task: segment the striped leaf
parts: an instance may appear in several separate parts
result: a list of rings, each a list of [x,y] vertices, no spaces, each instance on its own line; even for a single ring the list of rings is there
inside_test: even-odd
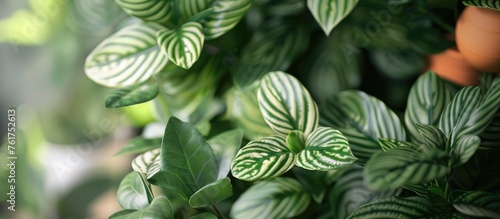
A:
[[[333,28],[345,18],[355,7],[359,0],[307,0],[307,5],[310,11],[317,22],[321,27],[327,36],[329,35]]]
[[[281,136],[274,136],[272,137],[265,137],[261,139],[250,142],[238,152],[232,163],[231,167],[232,175],[239,179],[247,181],[254,181],[279,176],[289,170],[294,166],[296,159],[296,155],[288,149],[285,138]]]
[[[136,172],[132,172],[125,176],[121,182],[118,189],[117,193],[117,197],[118,203],[122,209],[142,209],[146,207],[150,204],[150,200],[151,190],[148,184],[145,184],[142,180],[140,174]]]
[[[194,193],[189,199],[189,205],[194,208],[208,207],[230,197],[233,193],[230,179],[226,177],[215,181],[205,186],[199,190]]]
[[[171,0],[169,1],[173,1],[177,11],[184,20],[188,19],[205,10],[209,8],[210,6],[215,0]]]
[[[161,163],[160,148],[158,148],[144,153],[136,157],[132,162],[132,166],[133,170],[143,174],[145,175],[148,180],[161,170],[160,169]]]
[[[243,134],[240,130],[233,130],[227,131],[217,135],[208,140],[208,142],[214,152],[218,165],[219,169],[217,178],[220,179],[226,177],[230,171],[231,163],[233,159],[236,155],[239,149],[242,142]]]
[[[295,25],[290,25],[290,23],[281,23],[278,22],[274,23],[265,24],[263,28],[255,33],[250,40],[241,51],[241,56],[237,61],[233,70],[231,71],[234,82],[239,88],[243,89],[258,81],[267,73],[273,71],[286,71],[297,57],[307,49],[309,38],[309,33],[304,27]]]
[[[306,141],[306,146],[304,150],[297,155],[297,166],[310,170],[319,170],[324,171],[342,168],[352,164],[356,159],[352,153],[347,140],[339,131],[328,127],[321,127],[312,132]]]
[[[402,141],[396,140],[395,139],[379,138],[378,140],[379,144],[383,151],[387,152],[394,148],[401,147],[419,147],[415,143]]]
[[[463,194],[454,200],[453,206],[460,212],[467,215],[477,217],[500,218],[500,195],[496,194],[479,191],[470,191],[472,192],[467,192]]]
[[[241,0],[237,1],[233,0],[216,0],[212,5],[213,10],[205,19],[202,23],[203,25],[203,31],[207,40],[214,39],[224,34],[230,30],[237,25],[240,20],[245,16],[247,12],[251,7],[254,0]]]
[[[290,218],[298,215],[306,209],[310,202],[310,198],[297,180],[290,178],[276,178],[271,180],[259,182],[252,186],[239,197],[232,207],[230,214],[230,218],[247,218],[258,219],[281,218]]]
[[[447,158],[446,152],[432,148],[428,148],[425,150],[419,150],[419,148],[411,147],[398,147],[386,152],[379,152],[373,155],[366,164],[364,171],[364,181],[368,188],[376,190],[385,190],[396,189],[407,184],[414,184],[426,182],[443,177],[449,172],[449,170],[446,164]]]
[[[419,54],[412,50],[371,50],[369,54],[370,59],[373,63],[378,71],[382,74],[392,79],[399,80],[407,80],[419,75],[426,64],[423,56]]]
[[[450,136],[450,143],[451,147],[455,146],[456,141],[465,135],[479,135],[486,129],[500,107],[500,78],[497,77],[483,96],[480,87],[466,87],[460,90],[455,96],[452,101],[447,107],[442,114],[439,121],[439,126],[447,136]]]
[[[156,32],[164,27],[160,25],[151,23],[139,23],[125,27],[101,42],[90,54],[87,58],[85,64],[85,71],[87,76],[95,82],[108,87],[125,87],[143,82],[150,78],[154,74],[158,72],[167,64],[168,60],[161,52],[156,42]]]
[[[448,139],[447,138],[443,132],[437,127],[432,125],[418,125],[417,123],[416,127],[418,131],[419,131],[424,143],[431,147],[436,148],[438,148],[442,150],[445,150],[446,144]]]
[[[361,167],[353,164],[347,171],[337,182],[334,186],[330,194],[330,208],[334,216],[333,218],[345,218],[352,213],[362,205],[376,200],[385,197],[397,195],[401,192],[401,189],[385,191],[386,192],[379,192],[368,189],[363,183],[363,171]]]
[[[306,2],[302,0],[285,0],[277,1],[267,0],[265,3],[265,7],[258,8],[260,9],[267,15],[274,17],[282,17],[298,15],[304,11],[306,7]],[[259,1],[256,2],[260,3]]]
[[[166,23],[171,21],[173,13],[171,2],[170,0],[115,0],[116,3],[128,14],[146,21],[160,23]]]
[[[126,210],[120,211],[110,216],[109,219],[136,219],[141,218],[141,219],[145,218],[156,219],[165,219],[174,218],[174,210],[170,201],[167,197],[163,196],[159,196],[154,199],[149,206],[143,209],[139,210]]]
[[[481,140],[481,148],[487,148],[491,149],[498,148],[500,145],[497,143],[500,142],[500,109],[499,109],[496,114],[494,118],[490,123],[488,126],[480,136]]]
[[[366,204],[362,206],[353,213],[346,218],[350,219],[373,218],[396,219],[430,218],[438,213],[433,211],[432,205],[428,200],[421,197],[409,197],[405,198],[393,197],[386,197],[370,203]]]
[[[488,8],[496,10],[500,10],[500,1],[498,0],[462,0],[463,4],[469,6],[473,6],[485,8]]]
[[[158,84],[154,83],[145,82],[140,84],[128,87],[115,90],[108,94],[105,100],[105,108],[116,108],[133,105],[141,103],[146,102],[154,98],[158,95]]]
[[[257,96],[260,109],[264,119],[271,129],[280,134],[284,135],[288,135],[291,131],[298,130],[303,132],[307,139],[310,133],[318,127],[319,114],[317,106],[309,93],[299,81],[295,77],[283,72],[271,72],[262,78],[259,90]]]
[[[428,71],[421,75],[413,85],[409,93],[405,115],[405,125],[412,139],[418,142],[423,142],[419,133],[417,125],[437,125],[439,117],[447,105],[451,100],[451,93],[447,89],[443,80],[432,71]]]
[[[184,24],[177,29],[168,29],[162,30],[157,33],[157,41],[163,53],[175,64],[185,69],[189,69],[198,59],[202,50],[204,42],[204,35],[202,31],[202,25],[196,22],[189,22]]]
[[[343,91],[338,95],[328,100],[326,104],[321,107],[321,125],[328,126],[339,130],[349,141],[350,146],[353,153],[360,163],[364,163],[375,153],[382,150],[378,142],[378,138],[383,138],[396,139],[402,141],[406,140],[406,136],[404,128],[396,114],[391,110],[381,101],[361,91]]]
[[[463,135],[457,142],[455,146],[451,150],[451,158],[454,166],[458,166],[464,164],[474,155],[476,151],[479,147],[481,142],[481,140],[478,136],[474,135]]]

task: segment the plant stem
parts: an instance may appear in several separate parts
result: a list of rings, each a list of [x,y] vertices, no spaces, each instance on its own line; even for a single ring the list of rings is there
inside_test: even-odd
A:
[[[212,208],[218,217],[222,219],[226,219],[225,218],[218,209],[215,205],[211,205]]]

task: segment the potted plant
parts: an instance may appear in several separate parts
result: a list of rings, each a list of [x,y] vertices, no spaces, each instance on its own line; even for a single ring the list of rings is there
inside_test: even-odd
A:
[[[347,218],[500,217],[500,196],[495,187],[500,179],[497,173],[500,168],[490,151],[498,152],[498,131],[500,116],[500,77],[484,74],[480,86],[463,88],[455,94],[448,90],[445,82],[432,71],[422,74],[411,87],[404,112],[401,117],[381,100],[361,90],[349,89],[359,85],[359,64],[363,58],[361,49],[404,49],[410,51],[431,47],[429,42],[413,40],[408,32],[426,29],[425,22],[409,22],[405,29],[401,11],[383,12],[387,6],[411,10],[412,2],[342,1],[286,0],[282,1],[222,0],[191,1],[143,0],[129,1],[116,1],[129,14],[140,19],[104,40],[86,59],[86,74],[96,82],[116,89],[106,97],[105,107],[116,108],[151,101],[156,120],[162,124],[160,135],[134,138],[118,154],[139,154],[132,162],[133,171],[122,180],[117,192],[117,200],[122,209],[109,218]],[[353,24],[374,27],[361,12],[375,10],[381,28],[379,34],[348,27]],[[343,88],[315,87],[310,78],[316,81],[327,78]]]

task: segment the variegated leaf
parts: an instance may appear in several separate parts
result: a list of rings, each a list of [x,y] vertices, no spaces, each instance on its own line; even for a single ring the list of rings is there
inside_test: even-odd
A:
[[[352,153],[347,140],[339,131],[328,127],[321,127],[312,132],[311,135],[307,138],[305,149],[297,155],[297,166],[301,167],[305,169],[327,171],[342,168],[352,164],[356,159]]]
[[[474,135],[464,135],[457,141],[456,145],[452,148],[450,153],[452,161],[454,166],[458,166],[464,164],[474,155],[476,151],[479,147],[481,143],[481,140],[478,136]]]
[[[394,148],[401,147],[418,147],[418,145],[414,143],[410,142],[401,141],[393,139],[383,138],[379,138],[378,141],[380,146],[385,152],[389,151]]]
[[[411,88],[408,98],[405,114],[405,123],[408,131],[412,138],[413,139],[419,142],[423,142],[420,137],[421,137],[417,125],[436,125],[442,112],[451,100],[451,93],[447,89],[443,80],[432,71],[428,71],[420,76]]]
[[[436,126],[428,125],[418,125],[417,123],[416,127],[420,134],[422,138],[424,143],[431,147],[438,148],[442,150],[445,150],[447,141],[448,140],[444,133],[437,127]]]
[[[487,8],[495,10],[500,10],[500,1],[498,0],[462,0],[463,4],[469,6],[474,6],[478,7]]]
[[[439,215],[439,212],[434,210],[431,203],[427,199],[420,197],[408,197],[404,198],[394,197],[386,197],[364,205],[359,208],[348,217],[348,219],[375,218],[395,219],[406,218],[435,218],[431,216]]]
[[[186,20],[205,10],[209,8],[210,6],[215,0],[173,0],[174,4],[176,8],[176,9],[183,19]]]
[[[500,218],[500,195],[486,192],[478,191],[471,191],[463,194],[454,200],[453,205],[455,209],[464,214],[475,217]]]
[[[202,23],[204,28],[203,31],[205,35],[207,40],[214,39],[222,35],[230,30],[245,16],[247,12],[251,7],[254,0],[241,0],[237,1],[233,0],[217,0],[212,4],[213,11],[206,17],[204,22]]]
[[[231,218],[245,218],[258,219],[281,218],[291,218],[300,214],[306,209],[310,201],[310,197],[296,180],[291,178],[280,178],[282,177],[264,181],[257,183],[244,192],[232,206],[230,214]]]
[[[261,139],[250,142],[238,152],[232,163],[231,167],[232,175],[239,179],[247,181],[255,181],[278,176],[286,172],[292,168],[296,161],[296,155],[288,149],[285,138],[281,136],[274,136],[272,137],[265,137]]]
[[[132,162],[132,166],[133,170],[143,174],[145,175],[148,180],[150,178],[160,171],[161,162],[160,149],[161,148],[158,148],[144,153],[136,157]]]
[[[168,60],[161,52],[156,42],[156,32],[164,27],[160,25],[151,23],[138,23],[133,25],[126,27],[101,42],[90,54],[87,58],[85,64],[85,71],[87,76],[95,82],[108,87],[125,87],[143,82],[162,69],[167,64]]]
[[[140,173],[132,172],[125,176],[121,182],[118,189],[117,194],[117,199],[118,203],[122,209],[142,209],[148,206],[152,200],[151,194],[151,190],[149,184],[145,184],[145,183],[141,178]]]
[[[202,25],[196,22],[189,22],[184,24],[177,29],[168,29],[157,32],[157,41],[162,51],[172,62],[181,67],[185,69],[189,69],[198,59],[202,50],[204,43],[204,35],[202,31]]]
[[[271,72],[262,78],[258,94],[258,100],[260,109],[264,119],[269,126],[277,133],[287,136],[289,132],[296,130],[302,131],[307,139],[311,132],[318,127],[319,114],[317,106],[309,93],[299,81],[295,77],[283,72]]]
[[[327,36],[330,34],[331,30],[347,16],[355,7],[359,0],[307,0],[307,5],[310,11],[317,22],[321,27]]]
[[[173,12],[171,2],[170,0],[115,0],[116,3],[128,14],[136,17],[141,19],[145,21],[160,23],[166,23],[172,19]]]

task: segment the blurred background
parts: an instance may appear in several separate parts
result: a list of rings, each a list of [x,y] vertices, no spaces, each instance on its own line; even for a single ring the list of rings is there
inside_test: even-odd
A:
[[[112,110],[104,109],[104,97],[109,90],[90,81],[83,72],[83,65],[86,57],[97,44],[117,29],[127,17],[113,1],[105,0],[0,0],[0,105],[2,110],[1,125],[7,128],[7,109],[16,108],[16,194],[16,212],[10,211],[6,202],[9,186],[7,182],[8,170],[6,155],[7,148],[6,140],[2,139],[0,162],[0,218],[52,218],[105,218],[119,209],[115,196],[118,185],[125,174],[131,171],[130,162],[132,158],[125,156],[113,156],[130,138],[138,133],[141,126],[149,121],[149,107],[141,105],[131,108]],[[2,127],[0,137],[4,138],[7,129]]]

